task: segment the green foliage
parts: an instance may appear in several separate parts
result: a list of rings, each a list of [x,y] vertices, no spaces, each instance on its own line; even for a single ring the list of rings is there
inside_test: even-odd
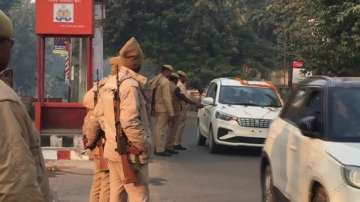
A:
[[[19,6],[21,2],[21,0],[1,0],[0,3],[0,9],[7,13],[8,13],[8,12],[11,8],[15,6]]]
[[[249,79],[260,75],[265,78],[275,69],[286,66],[294,59],[301,59],[305,61],[305,68],[313,71],[318,74],[360,76],[360,8],[358,0],[271,0],[121,0],[107,0],[107,4],[105,28],[105,49],[107,57],[116,55],[121,46],[131,37],[135,36],[140,42],[146,55],[146,63],[143,71],[149,76],[153,76],[160,65],[165,63],[172,64],[177,68],[188,72],[192,87],[204,87],[212,78],[239,74]],[[17,88],[24,95],[34,95],[36,83],[36,38],[34,30],[34,5],[28,0],[0,0],[0,8],[9,14],[14,23],[15,31],[15,44],[11,66],[15,72],[15,80]],[[63,83],[63,79],[55,76],[61,74],[62,68],[49,68],[47,85],[51,85],[50,95],[64,93],[57,88]],[[241,68],[247,63],[252,69],[251,73],[247,73]],[[49,58],[48,64],[62,63],[55,58]]]
[[[12,52],[12,60],[10,66],[14,71],[16,89],[23,95],[31,96],[35,95],[36,81],[35,74],[36,76],[36,39],[34,27],[35,27],[34,10],[35,10],[33,5],[24,3],[24,5],[13,8],[10,12],[10,16],[13,21],[14,26],[15,30],[15,45]]]
[[[358,67],[360,60],[360,31],[360,8],[357,0],[330,1],[324,0],[273,0],[269,6],[260,14],[259,21],[272,29],[276,36],[277,42],[287,47],[288,51],[287,60],[300,59],[304,59],[307,70],[312,70],[317,74],[321,74],[341,76],[360,76],[360,70]]]
[[[245,63],[265,74],[272,68],[276,66],[274,58],[274,50],[272,42],[257,33],[252,24],[248,20],[255,10],[265,6],[265,0],[252,1],[224,0],[211,1],[207,0],[185,0],[181,1],[175,0],[126,0],[122,1],[111,0],[107,2],[107,16],[105,28],[105,43],[106,55],[110,56],[115,54],[126,40],[134,36],[140,41],[148,61],[147,67],[156,70],[159,65],[169,63],[180,69],[187,71],[190,75],[192,87],[202,87],[215,77],[228,76],[242,73],[241,68]]]

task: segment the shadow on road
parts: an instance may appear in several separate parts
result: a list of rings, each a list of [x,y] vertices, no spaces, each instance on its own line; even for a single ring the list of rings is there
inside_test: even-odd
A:
[[[244,147],[224,147],[226,148],[222,148],[218,154],[220,155],[224,155],[245,156],[252,156],[257,157],[255,156],[260,156],[262,151],[262,148],[258,148]]]
[[[152,185],[157,186],[161,186],[166,185],[168,181],[166,179],[160,178],[152,178],[149,180],[149,184]]]
[[[223,145],[217,153],[211,155],[233,156],[243,156],[254,157],[258,157],[260,156],[262,152],[262,148],[246,147],[224,147]],[[201,148],[207,150],[208,150],[208,146],[205,146]],[[196,145],[192,146],[195,148],[198,147],[198,148],[202,146],[194,146]],[[206,151],[208,152],[210,151]]]
[[[61,168],[58,167],[54,168],[48,169],[48,174],[49,178],[54,178],[63,176],[68,175],[88,176],[93,176],[93,171],[88,169],[84,169],[68,168]]]

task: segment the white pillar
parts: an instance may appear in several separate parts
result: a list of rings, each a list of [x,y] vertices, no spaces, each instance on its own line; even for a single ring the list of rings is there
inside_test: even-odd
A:
[[[93,64],[94,70],[93,74],[94,76],[94,80],[98,79],[97,78],[97,70],[99,74],[99,79],[102,79],[104,75],[104,53],[103,42],[103,21],[105,18],[105,6],[103,2],[99,1],[95,3],[94,10],[95,17],[94,18],[95,22],[94,27],[93,50]]]

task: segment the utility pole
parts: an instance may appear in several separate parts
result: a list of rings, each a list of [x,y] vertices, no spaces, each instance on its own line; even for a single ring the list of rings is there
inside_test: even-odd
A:
[[[287,51],[287,59],[288,75],[288,85],[291,90],[293,87],[293,71],[292,62],[294,58],[294,53],[289,51]],[[286,36],[289,43],[292,44],[293,44],[291,40],[290,36]]]
[[[283,64],[284,80],[284,84],[286,87],[286,82],[287,80],[287,84],[288,88],[292,89],[293,85],[293,71],[291,63],[290,65],[289,56],[293,54],[288,50],[288,42],[290,42],[290,38],[288,36],[286,32],[284,32],[284,36],[283,53]]]
[[[284,86],[288,86],[286,87],[290,88],[292,87],[292,83],[291,74],[289,68],[288,55],[289,57],[288,48],[288,37],[286,31],[284,31],[283,36],[284,37],[283,42],[283,63],[284,81]]]
[[[284,38],[283,42],[284,40],[283,49],[283,66],[284,82],[284,86],[286,86],[288,71],[287,70],[287,63],[286,65],[287,61],[286,63],[287,59],[286,61],[287,49],[287,45],[286,36],[284,33]]]

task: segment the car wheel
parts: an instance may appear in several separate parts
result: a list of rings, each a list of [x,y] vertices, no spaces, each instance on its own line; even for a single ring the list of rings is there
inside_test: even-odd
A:
[[[262,201],[265,202],[277,202],[277,200],[274,189],[272,175],[271,169],[269,165],[267,165],[262,176],[262,181],[261,179],[262,185]]]
[[[325,189],[322,187],[320,186],[316,188],[313,194],[313,196],[311,202],[329,202],[329,199],[327,194],[326,193]]]
[[[220,148],[220,146],[216,144],[215,140],[214,139],[214,133],[212,127],[210,127],[209,132],[209,149],[210,153],[215,153],[219,152]]]
[[[200,124],[198,121],[197,132],[197,145],[202,146],[204,146],[206,141],[206,139],[201,133],[200,128]]]

